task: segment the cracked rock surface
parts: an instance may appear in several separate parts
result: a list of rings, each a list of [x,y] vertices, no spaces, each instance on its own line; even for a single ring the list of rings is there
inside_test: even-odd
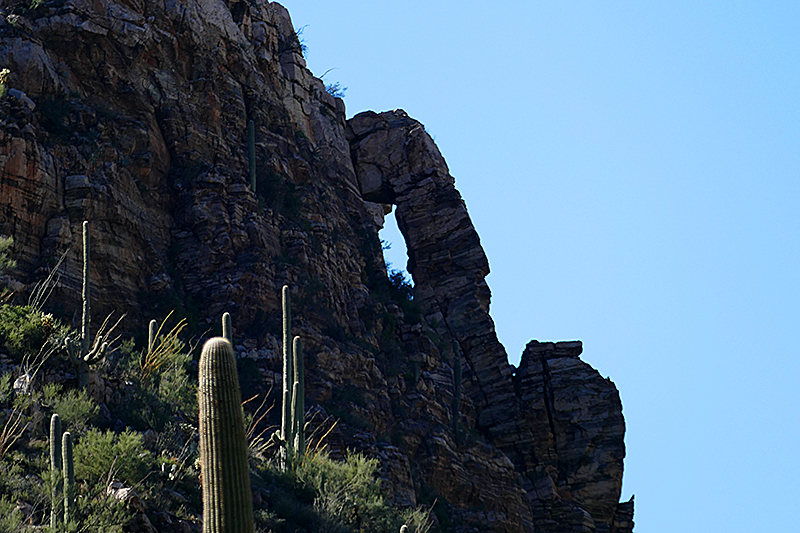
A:
[[[489,311],[488,261],[444,158],[422,125],[401,110],[364,113],[347,120],[343,100],[331,96],[307,68],[289,13],[277,3],[210,0],[70,0],[46,3],[9,23],[5,18],[15,0],[0,0],[0,67],[11,69],[8,94],[0,103],[0,235],[14,235],[12,255],[18,262],[8,281],[23,298],[65,251],[66,257],[50,303],[70,311],[80,307],[80,227],[83,219],[92,222],[92,305],[98,318],[112,311],[128,313],[122,327],[127,333],[144,331],[150,318],[163,318],[171,309],[191,318],[198,333],[216,334],[222,312],[232,313],[237,353],[255,369],[243,385],[255,392],[280,389],[280,286],[291,285],[296,332],[303,337],[306,366],[307,405],[312,413],[341,419],[330,436],[331,450],[355,449],[380,460],[385,496],[400,505],[414,506],[434,496],[452,519],[454,531],[627,533],[633,526],[633,501],[619,504],[625,429],[617,388],[580,359],[581,343],[530,343],[515,373],[496,335]],[[415,286],[413,303],[393,296],[377,234],[386,213],[393,208],[406,241]],[[458,340],[464,353],[463,392],[456,414],[451,409],[454,391],[452,340]],[[249,188],[247,145],[247,121],[256,124],[257,188]],[[111,377],[95,386],[106,396],[121,393]],[[453,433],[454,414],[462,430]]]

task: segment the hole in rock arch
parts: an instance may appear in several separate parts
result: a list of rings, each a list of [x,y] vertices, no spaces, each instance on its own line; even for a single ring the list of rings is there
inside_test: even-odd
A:
[[[413,286],[413,280],[407,269],[408,257],[406,244],[404,238],[397,225],[394,208],[391,213],[385,215],[383,228],[379,231],[384,257],[387,267],[387,271],[390,275],[395,271],[401,272],[406,282]]]

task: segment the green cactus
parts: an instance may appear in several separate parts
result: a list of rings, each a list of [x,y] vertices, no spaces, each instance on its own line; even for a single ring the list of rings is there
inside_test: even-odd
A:
[[[248,120],[248,149],[249,173],[251,188],[254,193],[256,192],[256,167],[255,140],[255,128],[253,120]]]
[[[67,336],[63,342],[63,347],[76,369],[79,386],[85,390],[90,381],[89,366],[102,360],[105,356],[109,345],[108,338],[122,319],[106,330],[110,315],[106,319],[96,335],[93,344],[90,338],[90,330],[91,314],[89,278],[90,259],[90,237],[88,221],[83,221],[83,261],[82,304],[82,324],[80,338],[76,340],[75,336]]]
[[[304,431],[305,417],[304,394],[304,371],[302,349],[302,344],[299,337],[291,338],[291,308],[290,295],[288,286],[284,286],[282,290],[283,334],[283,357],[282,418],[281,429],[277,438],[282,447],[283,466],[285,470],[291,470],[299,459],[304,455],[305,447]]]
[[[282,306],[283,328],[282,342],[283,360],[282,385],[282,397],[283,401],[282,410],[280,439],[284,446],[283,453],[284,467],[286,470],[291,463],[292,440],[291,439],[291,406],[293,379],[294,374],[292,367],[293,361],[291,339],[291,307],[289,287],[283,285],[282,292]]]
[[[68,525],[74,515],[75,507],[75,481],[73,455],[73,444],[72,437],[70,432],[64,432],[62,440],[62,462],[64,490],[64,523]]]
[[[50,424],[50,460],[52,480],[51,505],[51,529],[55,531],[59,522],[61,502],[63,495],[62,454],[62,427],[60,418],[58,414],[52,414]]]
[[[232,321],[230,313],[225,312],[222,317],[222,335],[233,347],[232,332]]]
[[[241,404],[241,397],[233,349],[227,339],[216,337],[207,341],[203,347],[199,365],[199,383],[198,394],[200,414],[199,419],[200,449],[203,501],[203,533],[254,533],[253,513],[248,470],[247,446]]]
[[[149,323],[148,334],[148,353],[152,353],[153,349],[155,348],[155,344],[157,339],[158,328],[158,324],[155,319],[151,319]]]
[[[293,434],[292,443],[294,447],[294,460],[300,461],[305,451],[304,426],[305,422],[304,387],[304,371],[302,345],[301,340],[299,336],[295,336],[293,340],[293,392],[292,405],[293,409],[292,424]]]
[[[452,421],[453,425],[453,430],[457,441],[458,439],[458,424],[461,399],[462,379],[462,353],[460,345],[457,341],[453,341],[454,371],[454,390],[451,408]]]

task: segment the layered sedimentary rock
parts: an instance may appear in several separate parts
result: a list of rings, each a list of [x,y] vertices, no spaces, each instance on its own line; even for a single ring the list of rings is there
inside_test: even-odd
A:
[[[489,265],[462,199],[455,186],[444,159],[423,126],[400,110],[378,114],[370,112],[362,113],[348,121],[348,130],[355,167],[364,199],[377,202],[396,204],[396,220],[405,239],[409,258],[408,269],[415,281],[415,297],[421,302],[428,322],[441,334],[461,344],[468,366],[468,382],[481,407],[478,423],[482,427],[493,427],[506,418],[507,404],[514,394],[510,387],[511,371],[504,348],[497,340],[489,311],[490,291],[485,281]]]
[[[92,229],[92,298],[96,317],[112,311],[129,313],[122,327],[133,333],[175,308],[200,332],[214,334],[222,311],[232,313],[238,354],[259,369],[243,386],[264,390],[279,382],[280,286],[291,285],[297,327],[306,351],[308,404],[313,412],[342,419],[330,437],[332,449],[356,448],[380,459],[387,497],[402,505],[416,505],[433,495],[452,517],[456,531],[625,532],[632,528],[632,502],[618,505],[624,452],[621,407],[615,387],[579,359],[580,345],[531,343],[515,376],[489,314],[488,261],[443,157],[422,126],[402,111],[361,114],[346,121],[343,100],[332,97],[307,69],[288,12],[277,3],[174,0],[166,2],[70,0],[43,5],[11,20],[0,16],[0,68],[10,68],[10,92],[0,103],[0,234],[15,236],[12,255],[19,263],[10,280],[21,299],[64,252],[68,251],[51,305],[69,319],[80,300],[80,223],[88,218]],[[388,204],[394,205],[407,245],[419,317],[413,317],[407,302],[393,300],[377,233]],[[463,396],[457,411],[462,431],[453,433],[451,405],[455,388],[451,340],[458,340],[464,352]],[[248,185],[247,120],[256,123],[257,190]]]
[[[583,524],[587,512],[598,531],[608,531],[613,526],[619,503],[625,452],[623,437],[625,429],[621,403],[615,386],[579,358],[583,348],[581,342],[540,343],[532,340],[526,348],[514,380],[528,428],[532,429],[533,439],[518,444],[531,450],[535,463],[527,475],[532,485],[532,502],[536,515],[556,521],[572,520]]]
[[[556,528],[558,523],[573,523],[576,531],[593,530],[608,531],[612,525],[619,500],[624,454],[624,424],[617,388],[578,358],[582,350],[581,343],[529,343],[515,377],[497,337],[488,310],[490,293],[484,279],[489,272],[488,261],[443,157],[422,125],[400,110],[378,114],[371,112],[362,113],[347,122],[356,173],[364,199],[396,205],[397,223],[405,238],[409,257],[408,269],[415,281],[415,295],[425,310],[427,321],[446,339],[459,341],[469,368],[465,386],[477,409],[477,426],[490,434],[492,443],[505,453],[523,474],[523,486],[533,511],[534,522]]]

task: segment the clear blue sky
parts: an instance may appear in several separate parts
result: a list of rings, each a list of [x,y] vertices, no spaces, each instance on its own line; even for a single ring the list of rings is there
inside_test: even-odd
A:
[[[584,359],[618,384],[628,425],[624,498],[636,494],[636,532],[658,533],[798,531],[797,510],[800,505],[800,280],[800,2],[716,2],[432,1],[378,2],[285,0],[296,27],[302,27],[311,71],[346,86],[347,114],[402,108],[426,125],[446,159],[490,259],[493,315],[499,337],[515,364],[528,340],[583,340]],[[392,241],[395,267],[404,265],[402,238],[385,231],[382,238]]]

